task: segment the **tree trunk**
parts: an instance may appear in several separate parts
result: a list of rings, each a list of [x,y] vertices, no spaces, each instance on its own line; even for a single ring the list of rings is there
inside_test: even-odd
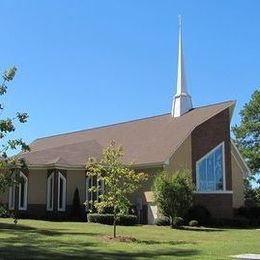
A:
[[[116,238],[116,216],[117,218],[116,214],[116,210],[114,207],[114,215],[113,228],[114,230],[113,237]]]

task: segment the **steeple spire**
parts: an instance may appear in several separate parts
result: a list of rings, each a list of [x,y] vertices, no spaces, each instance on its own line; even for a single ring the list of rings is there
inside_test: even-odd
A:
[[[184,64],[183,50],[182,37],[182,23],[181,16],[179,16],[179,36],[178,57],[178,61],[177,82],[177,89],[176,94],[173,99],[172,109],[171,113],[173,118],[174,117],[178,117],[189,111],[192,107],[192,102],[191,97],[188,93],[186,85],[185,73]]]

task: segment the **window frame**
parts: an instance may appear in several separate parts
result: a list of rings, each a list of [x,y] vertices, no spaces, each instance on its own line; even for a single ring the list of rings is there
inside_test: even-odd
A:
[[[91,206],[88,204],[90,204],[89,201],[93,201],[94,197],[94,191],[89,191],[90,188],[92,187],[93,187],[94,181],[94,176],[86,176],[85,189],[86,187],[86,198],[85,207],[86,211],[92,210],[94,206],[92,202]],[[102,179],[97,179],[96,184],[97,191],[96,192],[96,198],[98,201],[100,195],[104,194],[105,189],[104,180]],[[101,181],[100,189],[98,188],[99,186],[99,181]],[[89,185],[89,180],[91,184],[91,187]]]
[[[21,206],[21,189],[22,185],[23,184],[19,183],[19,190],[18,209],[21,210],[27,210],[28,194],[28,178],[24,173],[20,172],[20,177],[24,179],[24,184],[23,182],[24,188],[24,206]]]
[[[222,142],[212,149],[197,161],[196,162],[196,193],[202,194],[206,194],[215,193],[215,194],[222,193],[232,193],[232,191],[230,191],[226,190],[226,172],[225,167],[226,169],[225,160],[225,143],[224,141]],[[204,191],[200,191],[199,188],[199,163],[208,157],[213,153],[220,147],[222,148],[222,156],[223,174],[223,189],[221,190]]]
[[[58,198],[57,202],[58,200],[57,210],[60,212],[65,212],[66,210],[66,194],[67,186],[66,188],[67,184],[66,177],[60,172],[58,172]],[[64,185],[62,193],[62,197],[63,201],[62,200],[63,204],[61,208],[60,205],[60,180],[61,178],[64,183]]]
[[[53,211],[54,207],[54,172],[53,172],[48,176],[47,181],[47,200],[46,207],[47,211]],[[49,204],[50,200],[50,191],[52,191],[52,206],[49,205],[50,203]],[[52,186],[50,190],[50,182],[52,179]]]
[[[16,186],[15,184],[12,184],[9,188],[8,206],[9,211],[10,210],[14,210],[15,208],[15,202]],[[11,178],[12,178],[12,179],[16,177],[13,174]]]

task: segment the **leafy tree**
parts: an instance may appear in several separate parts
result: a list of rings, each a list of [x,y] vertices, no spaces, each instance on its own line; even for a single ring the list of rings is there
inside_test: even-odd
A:
[[[249,179],[245,179],[244,181],[245,191],[244,196],[245,194],[245,205],[249,207],[260,206],[260,187],[257,187],[253,188],[251,183],[250,183]]]
[[[124,154],[122,146],[117,146],[113,140],[108,147],[104,149],[102,157],[99,162],[94,158],[89,158],[86,165],[87,175],[97,178],[97,181],[103,180],[105,187],[105,192],[101,195],[101,188],[99,185],[98,187],[94,186],[90,188],[90,191],[96,192],[99,191],[98,194],[100,194],[95,201],[92,202],[97,210],[98,212],[102,212],[105,208],[113,208],[113,233],[115,239],[116,235],[116,225],[119,215],[123,214],[127,214],[129,209],[130,203],[128,196],[136,190],[142,182],[146,180],[147,178],[146,174],[142,172],[135,172],[132,168],[125,166],[123,162],[123,158]]]
[[[28,150],[29,148],[23,140],[19,138],[15,139],[8,138],[10,133],[14,132],[16,129],[16,123],[24,123],[27,121],[28,115],[27,113],[23,113],[17,112],[15,116],[11,118],[9,117],[0,119],[0,146],[1,144],[0,153],[0,196],[5,192],[10,185],[19,183],[19,178],[15,179],[11,177],[16,171],[17,167],[22,168],[26,167],[25,162],[14,157],[8,157],[7,153],[11,150],[15,150],[20,148],[24,151]],[[4,72],[2,76],[2,82],[0,85],[0,96],[4,96],[7,92],[8,88],[8,83],[10,83],[14,78],[17,70],[16,67],[12,67]],[[3,103],[0,103],[0,110],[2,116],[5,109]]]
[[[258,174],[260,171],[260,91],[256,90],[251,97],[250,103],[245,104],[242,110],[240,111],[241,121],[240,126],[236,125],[232,128],[235,138],[235,142],[239,150],[246,160],[247,163],[253,174]]]
[[[155,180],[153,188],[154,193],[154,197],[157,203],[160,213],[170,219],[172,227],[174,226],[174,219],[177,217],[181,217],[183,218],[186,214],[188,210],[193,204],[194,194],[195,187],[192,181],[191,174],[189,171],[184,170],[178,171],[172,174],[165,172],[159,175]]]

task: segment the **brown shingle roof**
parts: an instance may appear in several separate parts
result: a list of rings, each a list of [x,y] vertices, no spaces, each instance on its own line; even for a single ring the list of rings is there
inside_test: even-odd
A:
[[[235,101],[228,101],[222,103],[196,108],[178,118],[172,118],[170,114],[166,114],[102,127],[59,135],[47,137],[35,140],[30,146],[32,151],[23,154],[22,157],[26,159],[28,165],[48,166],[53,164],[57,164],[67,166],[83,166],[90,156],[100,157],[103,149],[109,144],[111,140],[115,140],[119,144],[123,145],[125,152],[125,163],[134,163],[139,165],[146,164],[159,164],[165,162],[191,133],[194,128],[208,119],[220,112],[228,108],[233,107]]]

